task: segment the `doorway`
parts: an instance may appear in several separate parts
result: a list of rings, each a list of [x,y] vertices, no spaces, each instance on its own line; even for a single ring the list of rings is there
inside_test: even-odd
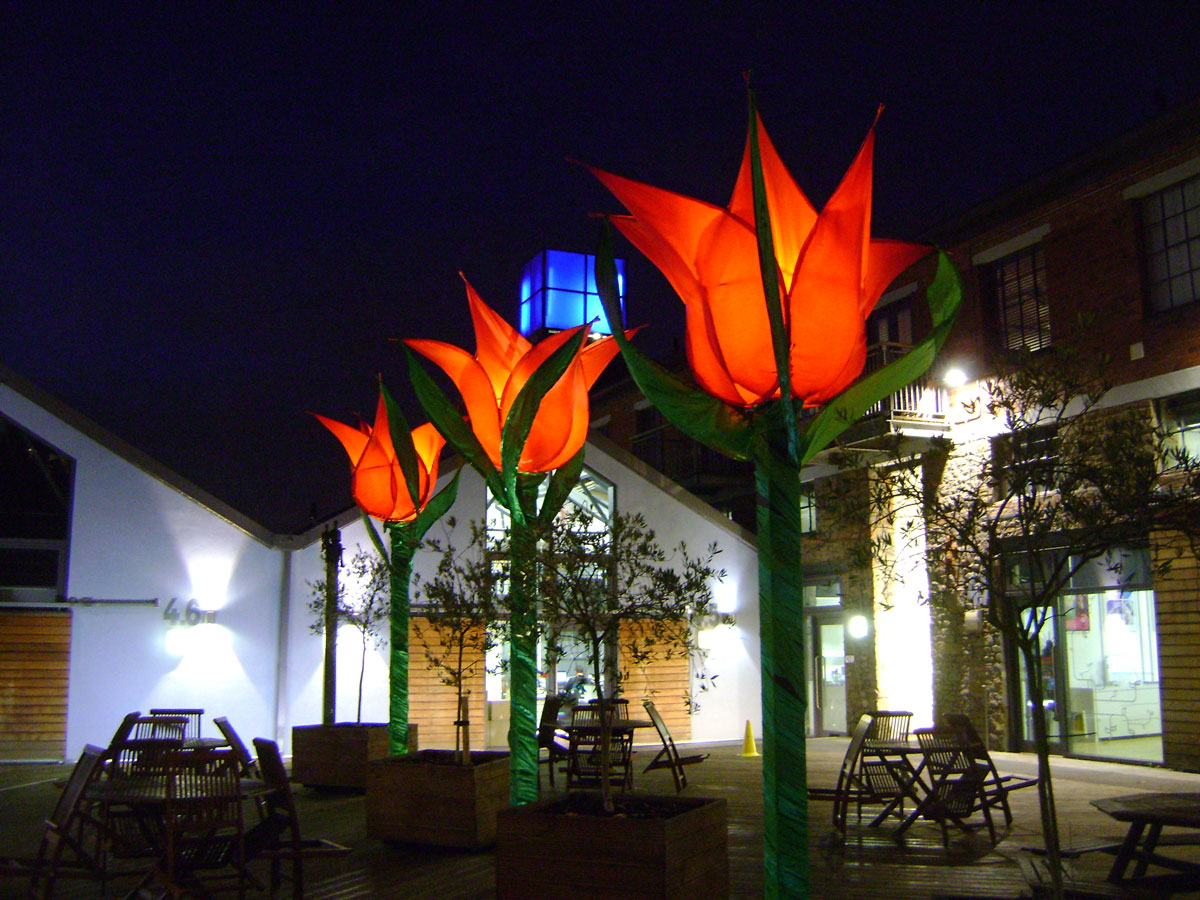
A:
[[[810,735],[817,736],[847,733],[844,627],[840,610],[835,613],[816,613],[808,615],[810,637],[809,649],[811,661],[810,698]]]

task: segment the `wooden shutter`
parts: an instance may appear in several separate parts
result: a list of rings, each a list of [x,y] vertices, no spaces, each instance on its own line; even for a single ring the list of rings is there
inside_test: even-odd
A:
[[[63,760],[65,751],[71,619],[70,611],[0,610],[0,760]]]

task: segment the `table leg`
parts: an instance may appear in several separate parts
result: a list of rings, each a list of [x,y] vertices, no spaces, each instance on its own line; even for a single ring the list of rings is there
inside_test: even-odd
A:
[[[1107,878],[1109,882],[1120,883],[1124,878],[1126,869],[1134,857],[1143,831],[1146,823],[1141,821],[1136,821],[1131,823],[1128,831],[1117,853]]]
[[[1144,876],[1150,863],[1150,859],[1157,845],[1163,825],[1154,822],[1150,827],[1145,840],[1141,845],[1137,864],[1133,874],[1135,878]]]

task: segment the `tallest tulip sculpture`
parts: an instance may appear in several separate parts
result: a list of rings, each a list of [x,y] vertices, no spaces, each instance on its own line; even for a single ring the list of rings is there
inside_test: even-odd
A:
[[[591,170],[631,213],[608,219],[661,270],[686,305],[686,356],[699,390],[642,355],[623,334],[615,336],[637,385],[673,424],[688,435],[733,458],[753,460],[758,501],[759,588],[762,689],[765,895],[770,900],[808,897],[808,831],[805,766],[805,676],[800,520],[800,468],[875,404],[927,370],[947,336],[962,298],[957,274],[943,253],[927,295],[933,326],[929,335],[904,357],[860,380],[866,357],[865,321],[887,284],[929,251],[923,246],[870,238],[874,124],[842,181],[819,214],[788,173],[762,127],[751,94],[747,143],[729,206],[720,207],[595,169]],[[616,309],[611,233],[605,229],[598,258],[597,279],[610,317]],[[823,407],[801,427],[801,407]]]

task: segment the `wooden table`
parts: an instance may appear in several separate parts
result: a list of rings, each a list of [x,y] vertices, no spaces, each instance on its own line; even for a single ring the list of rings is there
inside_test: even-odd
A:
[[[598,723],[585,725],[573,724],[566,729],[569,737],[567,764],[567,787],[598,786],[601,780],[598,751],[602,739],[603,727]],[[635,729],[653,727],[653,721],[636,719],[613,719],[610,724],[610,773],[615,773],[621,785],[632,788],[632,735]]]
[[[1129,830],[1116,852],[1116,857],[1106,879],[1111,882],[1130,880],[1157,881],[1166,884],[1168,879],[1178,880],[1179,876],[1158,876],[1147,880],[1146,869],[1152,864],[1182,873],[1194,884],[1200,873],[1200,864],[1161,855],[1157,850],[1160,843],[1200,843],[1200,835],[1182,835],[1183,840],[1169,841],[1160,835],[1164,827],[1200,829],[1200,793],[1144,793],[1091,801],[1092,805],[1119,821],[1129,823]],[[1127,875],[1127,868],[1136,861],[1132,875]]]

